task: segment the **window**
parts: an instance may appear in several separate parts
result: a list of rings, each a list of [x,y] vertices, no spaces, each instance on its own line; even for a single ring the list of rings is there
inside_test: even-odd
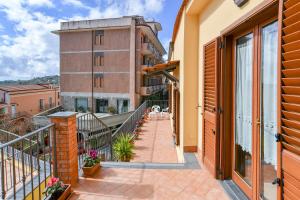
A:
[[[76,98],[75,101],[75,111],[78,112],[86,112],[88,109],[88,99],[86,98]]]
[[[39,102],[40,111],[41,110],[45,109],[44,108],[44,99],[40,99]]]
[[[119,114],[128,112],[129,108],[129,100],[127,99],[119,99],[117,100],[117,104],[118,112]]]
[[[104,66],[104,53],[102,52],[96,52],[94,55],[94,66],[97,66],[95,67],[100,66]]]
[[[52,107],[53,106],[52,101],[52,97],[49,97],[49,106]]]
[[[103,78],[103,74],[95,74],[94,77],[94,84],[93,84],[95,88],[102,88],[103,86],[103,82],[104,82]]]
[[[96,30],[95,33],[95,45],[103,45],[104,41],[104,31],[102,30]]]
[[[108,100],[106,99],[96,99],[96,112],[99,113],[107,113],[108,104]]]

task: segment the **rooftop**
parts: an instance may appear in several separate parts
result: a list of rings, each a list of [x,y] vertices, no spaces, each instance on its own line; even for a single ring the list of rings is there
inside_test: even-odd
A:
[[[0,90],[8,92],[27,91],[28,90],[37,90],[48,89],[50,88],[49,85],[2,85],[4,86],[0,86]]]

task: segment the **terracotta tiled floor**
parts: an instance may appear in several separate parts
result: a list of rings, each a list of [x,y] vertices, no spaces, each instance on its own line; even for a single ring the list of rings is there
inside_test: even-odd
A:
[[[109,199],[151,199],[166,200],[170,199],[187,200],[227,200],[229,198],[217,180],[213,179],[211,175],[204,169],[140,169],[118,168],[102,168],[93,178],[80,178],[79,182],[75,188],[70,200]]]
[[[86,178],[80,177],[77,185],[73,187],[74,191],[70,199],[73,200],[93,200],[120,199],[124,200],[147,199],[166,200],[170,199],[185,200],[228,200],[229,198],[218,181],[213,178],[203,166],[199,167],[186,167],[180,168],[171,166],[183,166],[183,164],[176,164],[177,161],[176,152],[172,142],[172,138],[170,130],[170,122],[166,120],[151,121],[144,124],[143,133],[140,138],[136,143],[136,156],[134,161],[139,162],[157,162],[172,163],[169,168],[165,169],[158,167],[165,164],[157,164],[156,169],[152,169],[145,167],[128,168],[123,166],[117,167],[103,167],[92,178]],[[191,154],[189,155],[195,158],[193,162],[197,164],[198,158]],[[128,163],[128,165],[134,165],[134,163]]]
[[[177,156],[175,147],[172,135],[171,125],[170,121],[167,116],[162,120],[160,117],[152,119],[148,119],[144,124],[141,132],[139,136],[135,142],[135,147],[134,151],[135,155],[131,162],[142,162],[165,163],[177,163]]]

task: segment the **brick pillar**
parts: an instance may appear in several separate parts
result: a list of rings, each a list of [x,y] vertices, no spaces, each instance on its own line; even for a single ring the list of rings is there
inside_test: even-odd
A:
[[[64,183],[73,185],[77,183],[78,179],[78,150],[77,141],[76,118],[76,113],[72,112],[59,112],[48,116],[51,120],[51,122],[55,124],[56,142],[56,160],[54,157],[53,160],[57,165],[57,175]]]

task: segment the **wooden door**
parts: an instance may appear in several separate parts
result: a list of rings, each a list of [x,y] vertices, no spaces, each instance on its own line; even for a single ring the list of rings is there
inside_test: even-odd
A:
[[[173,127],[175,142],[176,145],[180,145],[180,129],[179,131],[180,125],[179,126],[180,120],[180,95],[178,87],[173,90],[173,100],[172,104],[173,108]]]
[[[218,163],[219,145],[218,138],[219,133],[218,128],[218,102],[219,68],[219,38],[218,38],[204,46],[204,78],[203,105],[203,163],[214,177],[218,176],[217,175]]]
[[[279,132],[278,138],[279,142],[278,145],[279,163],[278,178],[278,193],[281,199],[288,199],[290,200],[299,199],[300,195],[300,0],[280,0],[279,9],[279,26],[281,30],[279,37],[280,46],[278,78],[279,86],[278,90],[279,92],[279,100],[278,107],[280,108],[278,120],[279,128],[278,132]]]

